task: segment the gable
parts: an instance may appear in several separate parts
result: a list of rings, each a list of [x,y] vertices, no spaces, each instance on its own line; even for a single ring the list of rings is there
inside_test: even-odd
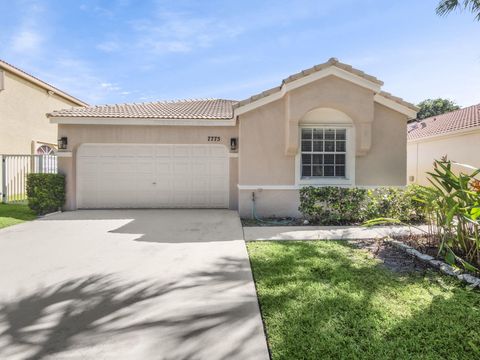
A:
[[[400,112],[411,118],[415,117],[418,110],[414,105],[406,102],[401,99],[381,90],[383,82],[372,76],[341,62],[334,58],[332,58],[325,63],[318,65],[293,75],[283,80],[280,86],[278,86],[239,102],[234,106],[236,116],[243,114],[271,102],[282,98],[294,90],[308,85],[309,84],[328,77],[334,77],[348,82],[371,91],[375,96],[374,101],[380,102],[384,105],[392,108],[396,111]]]

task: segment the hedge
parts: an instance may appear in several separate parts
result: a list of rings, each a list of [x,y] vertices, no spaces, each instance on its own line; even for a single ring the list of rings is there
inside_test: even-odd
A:
[[[56,174],[35,174],[27,174],[27,194],[29,207],[39,215],[48,213],[60,210],[65,201],[65,179],[64,175]]]
[[[355,225],[374,218],[394,218],[406,223],[418,223],[424,221],[424,213],[422,203],[417,200],[418,186],[410,186],[405,189],[401,189],[389,187],[373,189],[332,187],[305,187],[300,190],[300,203],[299,210],[309,221],[322,225]]]

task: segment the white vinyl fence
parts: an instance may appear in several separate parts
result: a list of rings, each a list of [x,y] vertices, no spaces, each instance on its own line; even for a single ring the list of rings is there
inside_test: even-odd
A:
[[[0,155],[1,162],[0,171],[0,188],[1,202],[8,203],[23,202],[27,200],[26,189],[27,175],[30,173],[57,173],[57,155]]]

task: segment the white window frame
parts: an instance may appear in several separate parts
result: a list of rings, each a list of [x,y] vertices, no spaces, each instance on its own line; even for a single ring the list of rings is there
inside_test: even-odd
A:
[[[295,185],[309,185],[316,186],[314,185],[343,186],[353,186],[355,183],[355,130],[353,124],[325,124],[303,124],[299,125],[298,144],[299,144],[297,153],[295,159]],[[346,154],[345,177],[318,177],[302,178],[301,173],[301,136],[303,128],[340,129],[346,129]]]

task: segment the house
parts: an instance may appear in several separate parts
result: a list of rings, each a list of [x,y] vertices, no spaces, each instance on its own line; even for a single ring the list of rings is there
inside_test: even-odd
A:
[[[288,77],[278,86],[242,101],[211,99],[97,106],[56,111],[48,115],[52,123],[58,124],[59,134],[68,144],[66,150],[59,153],[59,169],[66,175],[67,187],[66,209],[89,208],[212,207],[237,209],[242,216],[251,216],[253,203],[259,216],[298,216],[299,188],[306,185],[324,186],[329,185],[373,187],[382,186],[404,186],[406,177],[406,121],[416,116],[416,107],[381,90],[383,82],[333,58],[326,62]]]
[[[409,123],[408,125],[407,166],[408,183],[415,183],[425,185],[429,185],[427,172],[432,171],[434,160],[438,160],[444,156],[456,162],[480,168],[480,104],[477,104],[444,114],[435,116]],[[468,168],[457,166],[453,167],[458,171],[471,172]]]
[[[55,150],[57,145],[57,125],[50,123],[46,117],[46,113],[58,109],[75,106],[88,106],[85,102],[75,98],[35,77],[1,60],[0,61],[0,154],[48,154]]]

